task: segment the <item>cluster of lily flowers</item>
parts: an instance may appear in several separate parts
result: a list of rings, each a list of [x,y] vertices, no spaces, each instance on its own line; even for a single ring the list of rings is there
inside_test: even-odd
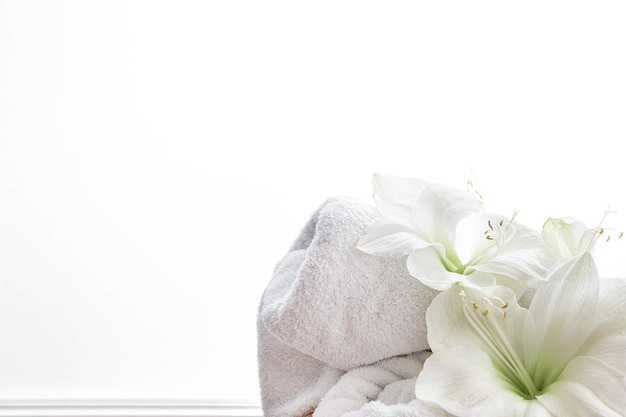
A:
[[[419,179],[374,175],[374,201],[381,213],[358,242],[358,248],[367,253],[380,256],[405,257],[408,273],[427,286],[440,291],[428,308],[426,315],[428,339],[432,352],[416,382],[415,393],[417,398],[459,417],[489,417],[524,416],[529,417],[626,416],[626,279],[600,277],[591,252],[597,241],[621,238],[623,234],[601,226],[588,228],[573,218],[549,218],[539,232],[518,223],[514,218],[485,212],[483,201],[477,193],[441,184],[427,183]]]

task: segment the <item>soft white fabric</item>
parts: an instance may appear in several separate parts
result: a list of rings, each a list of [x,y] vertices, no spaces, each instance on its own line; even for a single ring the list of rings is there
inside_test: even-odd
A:
[[[344,417],[454,417],[442,410],[428,405],[416,399],[406,404],[387,405],[379,401],[371,401],[359,410],[344,414]]]
[[[415,398],[415,380],[430,352],[424,351],[415,354],[387,359],[371,365],[357,368],[347,372],[328,392],[322,399],[315,411],[313,417],[352,417],[385,416],[438,417],[449,416],[443,411],[425,404]]]
[[[258,334],[258,361],[263,410],[265,416],[278,417],[290,417],[307,415],[313,412],[323,395],[337,382],[344,372],[295,349],[291,346],[272,335],[264,325],[259,314],[257,322]],[[305,251],[294,251],[286,256],[275,271],[275,280],[279,282],[288,282],[293,271],[302,260]],[[268,294],[268,300],[271,300],[271,294]]]
[[[259,368],[263,408],[266,417],[281,417],[305,415],[315,409],[323,397],[340,379],[344,372],[386,359],[409,354],[427,349],[425,312],[436,293],[408,275],[404,259],[378,257],[366,254],[356,249],[356,243],[373,219],[380,214],[372,205],[347,197],[336,197],[328,200],[314,213],[286,255],[278,264],[262,298],[258,318],[259,345],[258,350]]]

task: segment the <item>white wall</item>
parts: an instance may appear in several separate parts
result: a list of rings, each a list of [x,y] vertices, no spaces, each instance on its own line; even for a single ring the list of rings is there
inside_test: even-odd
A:
[[[622,143],[626,133],[626,70],[624,9],[615,4],[528,2],[505,6],[500,2],[425,2],[421,4],[358,2],[28,2],[4,1],[0,3],[0,398],[259,398],[256,376],[255,316],[258,300],[273,268],[314,209],[330,195],[347,194],[369,201],[372,172],[417,176],[463,186],[471,176],[498,211],[522,210],[518,219],[538,229],[547,216],[575,215],[593,226],[609,203],[622,213],[609,222],[623,231],[626,200]]]

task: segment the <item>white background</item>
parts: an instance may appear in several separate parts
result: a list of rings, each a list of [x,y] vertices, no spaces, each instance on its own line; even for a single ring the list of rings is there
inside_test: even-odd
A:
[[[607,223],[624,230],[626,210],[623,142],[626,134],[626,12],[620,2],[262,2],[116,1],[64,2],[0,1],[0,398],[141,398],[258,399],[255,317],[259,299],[275,265],[315,208],[331,195],[347,194],[370,202],[370,179],[373,172],[414,176],[464,187],[470,177],[494,209],[507,214],[520,208],[519,220],[538,229],[547,216],[574,215],[594,226],[609,203],[620,212]],[[623,242],[609,246],[625,252]]]

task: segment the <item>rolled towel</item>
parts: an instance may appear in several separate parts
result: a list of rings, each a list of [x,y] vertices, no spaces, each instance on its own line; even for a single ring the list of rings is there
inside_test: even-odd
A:
[[[426,404],[415,398],[415,384],[416,378],[421,371],[425,360],[431,355],[427,350],[415,354],[387,359],[371,365],[357,368],[346,373],[328,392],[322,399],[312,417],[367,417],[371,416],[408,417],[439,417],[450,416],[446,412],[437,407]]]
[[[312,414],[321,399],[326,393],[340,378],[344,372],[331,366],[300,351],[270,334],[263,323],[260,314],[257,319],[258,339],[258,365],[262,398],[262,406],[265,417],[287,417],[306,416]],[[303,260],[305,250],[296,250],[288,254],[278,266],[274,273],[274,281],[287,283],[293,280],[294,271]],[[267,292],[267,301],[271,302],[272,294]]]
[[[421,401],[416,399],[406,404],[401,404],[387,405],[379,401],[372,401],[365,405],[359,410],[347,413],[342,417],[454,417],[445,411],[426,404]]]
[[[278,264],[262,298],[259,313],[259,368],[264,414],[269,417],[283,415],[277,411],[280,405],[289,404],[289,409],[303,411],[312,407],[345,371],[395,356],[404,355],[427,349],[425,312],[436,293],[408,275],[404,259],[380,257],[365,254],[356,248],[357,242],[374,218],[380,215],[372,205],[347,197],[336,197],[328,200],[315,212],[283,259]]]

